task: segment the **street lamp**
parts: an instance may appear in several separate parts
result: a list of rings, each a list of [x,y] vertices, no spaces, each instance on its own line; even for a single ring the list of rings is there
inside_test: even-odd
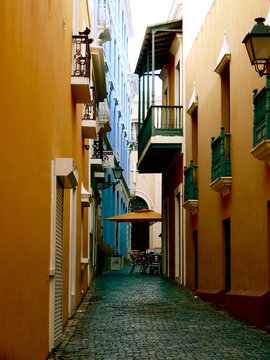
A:
[[[113,169],[114,178],[117,180],[113,182],[106,182],[98,184],[98,188],[99,190],[103,190],[109,188],[110,186],[114,186],[119,183],[122,175],[123,169],[119,166],[118,162]]]
[[[255,69],[259,74],[261,76],[269,74],[267,70],[270,57],[270,26],[264,24],[265,19],[261,17],[255,19],[256,23],[251,32],[246,35],[243,41],[245,45],[252,65],[254,65]]]

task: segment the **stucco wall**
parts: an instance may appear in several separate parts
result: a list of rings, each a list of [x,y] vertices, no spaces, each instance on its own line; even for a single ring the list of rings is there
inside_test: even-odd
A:
[[[80,201],[81,181],[88,185],[88,153],[83,152],[82,141],[80,107],[75,105],[72,97],[70,80],[72,55],[72,2],[61,0],[56,2],[39,0],[33,1],[2,1],[0,5],[0,18],[2,38],[0,100],[0,156],[2,167],[1,185],[2,193],[1,197],[0,286],[0,314],[2,330],[0,340],[0,359],[24,359],[27,354],[28,359],[43,359],[47,356],[49,347],[49,277],[51,201],[51,159],[73,157],[79,174],[77,205],[77,270],[76,285],[77,291],[76,304],[81,300],[81,274],[80,270],[81,242],[81,205]],[[68,261],[69,223],[65,222],[64,228],[63,309],[63,322],[67,319],[67,295],[69,272]]]
[[[206,289],[224,289],[224,252],[222,240],[222,220],[231,217],[231,289],[245,291],[263,291],[269,289],[269,256],[267,230],[267,202],[270,198],[269,182],[270,178],[270,171],[268,166],[262,161],[257,160],[249,153],[252,148],[253,107],[252,102],[252,89],[256,87],[260,89],[264,86],[264,79],[259,77],[251,65],[242,41],[244,37],[254,27],[254,18],[260,16],[267,17],[269,2],[264,0],[252,1],[221,1],[216,0],[213,5],[186,61],[186,104],[187,108],[193,89],[193,82],[196,81],[196,88],[199,100],[198,111],[198,159],[199,173],[198,177],[199,199],[199,208],[198,215],[192,216],[187,213],[187,283],[191,288],[194,283],[194,264],[192,230],[198,229],[199,277],[199,288]],[[223,44],[224,30],[231,53],[230,70],[230,116],[232,185],[231,194],[223,198],[208,187],[211,182],[211,136],[219,137],[221,122],[221,84],[220,75],[214,72],[219,53]],[[186,125],[187,141],[186,159],[188,164],[191,157],[191,118],[187,115]]]

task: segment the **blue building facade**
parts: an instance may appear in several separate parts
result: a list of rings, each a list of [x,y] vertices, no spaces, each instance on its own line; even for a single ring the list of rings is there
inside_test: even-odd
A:
[[[102,190],[101,191],[101,218],[103,222],[102,233],[104,256],[121,255],[128,257],[130,246],[130,225],[126,223],[122,224],[104,220],[109,217],[121,214],[127,213],[130,195],[129,190],[130,178],[130,152],[132,143],[131,140],[131,107],[132,98],[130,82],[130,73],[128,61],[128,40],[133,31],[130,10],[129,0],[93,0],[89,2],[89,6],[93,6],[94,12],[94,28],[92,34],[95,42],[103,46],[105,66],[107,94],[107,103],[110,120],[110,131],[103,135],[103,143],[104,151],[113,151],[114,159],[114,165],[119,164],[123,170],[122,177],[119,183]],[[105,168],[105,182],[115,182],[112,168]]]

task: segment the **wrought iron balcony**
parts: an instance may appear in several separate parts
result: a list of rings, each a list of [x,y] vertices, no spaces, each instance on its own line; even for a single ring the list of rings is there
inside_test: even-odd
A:
[[[95,139],[97,134],[96,127],[96,109],[95,96],[95,92],[93,87],[90,88],[91,99],[92,99],[91,103],[84,104],[83,107],[82,128],[83,137],[87,139]]]
[[[99,26],[103,25],[104,26],[109,26],[110,24],[110,19],[108,7],[108,1],[106,0],[98,0],[98,13],[97,22]]]
[[[104,170],[103,167],[103,142],[101,134],[98,134],[98,139],[96,140],[94,140],[93,147],[93,152],[91,160],[91,164],[92,170],[94,170],[96,172],[101,172]]]
[[[102,42],[103,43],[111,40],[110,25],[110,16],[108,6],[108,1],[106,0],[99,0],[98,3],[97,26],[98,24],[98,37]]]
[[[221,126],[220,136],[216,140],[214,136],[211,139],[212,159],[211,164],[211,182],[210,187],[215,191],[220,192],[224,196],[230,193],[230,187],[232,182],[231,171],[230,148],[230,134],[226,134],[224,131],[224,126]]]
[[[90,90],[90,60],[91,56],[90,49],[90,44],[93,39],[89,39],[87,35],[77,35],[72,37],[73,39],[73,57],[72,68],[71,83],[74,99],[76,103],[91,103]]]
[[[99,131],[103,134],[104,134],[111,131],[110,120],[110,108],[109,103],[107,99],[105,99],[104,102],[100,102],[99,105],[98,120],[99,118]]]
[[[154,105],[149,108],[148,112],[138,136],[138,170],[142,173],[161,173],[165,171],[168,165],[168,159],[172,159],[176,154],[182,151],[183,136],[182,121],[181,112],[182,114],[182,106],[162,106]]]
[[[266,85],[259,93],[257,89],[253,90],[254,117],[253,126],[253,148],[250,153],[256,158],[267,162],[270,167],[270,76],[267,76]]]

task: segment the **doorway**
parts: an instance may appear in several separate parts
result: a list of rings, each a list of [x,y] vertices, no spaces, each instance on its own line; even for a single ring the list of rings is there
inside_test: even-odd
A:
[[[193,233],[194,247],[194,285],[195,289],[198,289],[198,233],[196,229]]]
[[[223,233],[224,253],[224,259],[225,267],[224,271],[225,275],[225,290],[226,292],[230,291],[231,287],[231,258],[230,239],[230,218],[227,219],[222,221]]]

